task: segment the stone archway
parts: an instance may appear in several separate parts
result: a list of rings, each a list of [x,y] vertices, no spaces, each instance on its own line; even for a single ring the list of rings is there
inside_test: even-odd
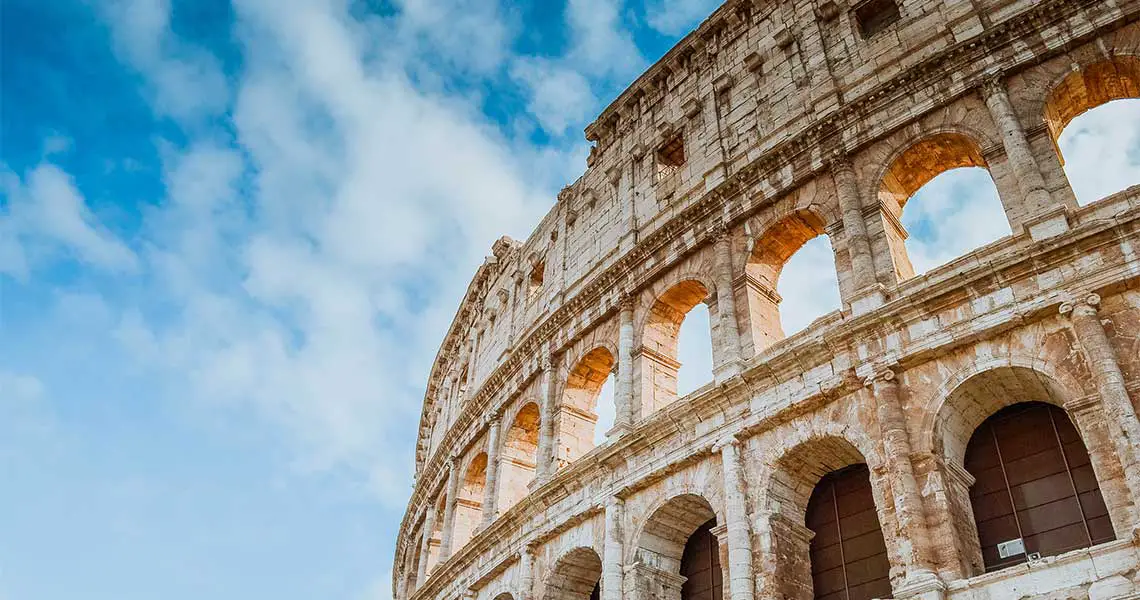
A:
[[[693,494],[684,494],[671,498],[654,510],[642,527],[637,539],[633,560],[634,578],[632,585],[636,598],[657,598],[663,600],[683,600],[687,578],[685,556],[694,550],[694,542],[708,541],[704,534],[715,525],[716,514],[710,503],[703,497]],[[715,558],[718,566],[724,563],[718,546]],[[720,581],[719,574],[709,573],[716,581]]]
[[[643,418],[676,400],[678,396],[677,376],[681,365],[678,359],[678,336],[683,321],[690,311],[709,297],[710,288],[696,279],[686,279],[674,285],[656,299],[642,328],[641,341],[634,358],[635,367],[634,376],[637,383],[634,412],[635,420]]]
[[[603,346],[595,348],[583,356],[569,371],[559,411],[558,423],[558,463],[575,461],[594,447],[595,430],[598,420],[598,407],[599,395],[615,366],[615,357],[609,349]]]
[[[529,402],[520,408],[506,432],[500,459],[499,501],[497,505],[500,511],[506,511],[528,494],[528,486],[535,476],[539,435],[540,413],[537,403]]]
[[[602,562],[596,551],[587,547],[577,547],[563,554],[555,563],[546,579],[542,600],[590,600],[596,596],[602,572]]]

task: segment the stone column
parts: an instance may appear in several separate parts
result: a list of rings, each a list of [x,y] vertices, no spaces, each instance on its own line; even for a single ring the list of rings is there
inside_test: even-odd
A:
[[[1034,240],[1069,229],[1063,213],[1057,218],[1047,218],[1043,221],[1037,217],[1051,208],[1053,204],[1039,167],[1034,158],[1024,129],[1016,115],[1004,83],[999,76],[986,81],[982,88],[982,95],[1000,134],[1005,153],[1023,197],[1024,207],[1015,207],[1016,220],[1028,227]],[[1011,200],[1002,198],[1004,203]]]
[[[733,285],[733,273],[731,249],[731,234],[725,229],[717,238],[715,244],[716,272],[716,294],[721,338],[725,343],[722,363],[715,368],[715,378],[719,383],[741,373],[741,349],[739,329],[737,321]]]
[[[555,429],[555,420],[558,403],[555,397],[556,389],[556,357],[550,354],[543,362],[542,386],[543,394],[540,423],[539,442],[537,450],[535,486],[542,485],[552,476],[554,467],[556,438]]]
[[[1134,504],[1133,517],[1133,528],[1140,526],[1137,522],[1136,507],[1140,507],[1140,422],[1125,385],[1125,380],[1115,356],[1113,348],[1097,315],[1100,298],[1098,294],[1092,293],[1061,304],[1060,313],[1068,316],[1074,333],[1090,369],[1103,406],[1111,438],[1116,448]]]
[[[751,528],[748,516],[745,484],[740,449],[740,442],[733,437],[719,443],[717,449],[721,454],[725,493],[725,512],[728,542],[729,582],[730,600],[752,600],[754,596],[754,575],[752,557],[752,541]]]
[[[875,399],[876,417],[879,425],[884,454],[883,458],[889,471],[896,518],[901,532],[909,543],[910,553],[902,558],[907,561],[904,587],[937,578],[933,571],[933,561],[930,538],[920,492],[911,461],[911,447],[900,397],[900,386],[895,371],[886,367],[869,377],[867,383],[872,388]],[[900,593],[896,590],[898,597],[907,597]]]
[[[614,434],[621,435],[633,427],[633,368],[634,321],[633,298],[626,297],[621,300],[619,320],[620,324],[619,334],[617,379],[615,387],[615,422],[613,430]]]
[[[533,564],[535,548],[528,544],[519,553],[519,600],[533,600]]]
[[[624,577],[622,528],[624,516],[624,501],[614,496],[605,507],[605,535],[602,578],[601,585],[601,600],[623,600],[623,583]]]
[[[496,519],[497,505],[497,491],[500,457],[500,447],[501,411],[495,411],[489,416],[488,423],[489,428],[486,453],[488,457],[483,504],[483,511],[481,529],[489,526]]]
[[[861,314],[879,306],[886,300],[876,277],[874,262],[869,236],[863,214],[861,197],[855,173],[850,161],[843,155],[832,160],[831,171],[841,212],[846,244],[852,267],[853,288],[854,296],[848,300],[855,314]]]
[[[426,514],[424,520],[424,532],[421,545],[419,562],[416,579],[416,587],[422,586],[426,579],[427,573],[427,565],[429,560],[431,540],[434,534],[436,513],[434,502],[426,510]]]
[[[459,462],[457,456],[453,456],[449,459],[450,469],[446,492],[446,501],[438,565],[446,562],[450,555],[457,502],[459,472]]]

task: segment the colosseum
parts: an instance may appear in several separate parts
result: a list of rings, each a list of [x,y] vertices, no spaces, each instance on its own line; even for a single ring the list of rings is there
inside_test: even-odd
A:
[[[1063,168],[1058,136],[1075,117],[1112,100],[1140,97],[1140,0],[729,0],[634,82],[585,129],[592,146],[584,175],[560,192],[553,207],[525,242],[502,237],[474,275],[429,375],[418,436],[416,484],[400,528],[392,573],[397,600],[644,600],[1140,598],[1140,186],[1080,205]],[[988,170],[1012,234],[917,276],[908,255],[902,213],[917,190],[945,170],[967,166]],[[777,283],[789,258],[817,235],[830,241],[842,306],[794,335],[783,334]],[[701,303],[708,312],[714,379],[691,393],[678,394],[678,331],[687,314]],[[613,377],[613,425],[599,432],[599,391]]]

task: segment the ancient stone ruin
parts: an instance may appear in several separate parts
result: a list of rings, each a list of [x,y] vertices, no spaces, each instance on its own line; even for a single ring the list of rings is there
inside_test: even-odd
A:
[[[622,93],[585,132],[594,145],[585,174],[568,186],[528,240],[501,239],[475,274],[429,376],[420,425],[415,486],[398,537],[392,587],[398,600],[646,600],[1139,598],[1140,589],[1140,186],[1079,206],[1065,174],[1056,139],[1073,118],[1112,99],[1140,97],[1140,0],[730,0]],[[979,166],[989,171],[1013,234],[916,277],[900,217],[914,192],[948,168]],[[788,258],[817,235],[831,242],[842,306],[797,334],[784,336],[777,283]],[[679,398],[677,332],[688,311],[704,302],[710,315],[714,381]],[[595,446],[599,389],[614,375],[615,424]]]

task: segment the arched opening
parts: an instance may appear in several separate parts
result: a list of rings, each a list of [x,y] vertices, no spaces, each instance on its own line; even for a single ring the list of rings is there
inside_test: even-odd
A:
[[[421,550],[423,543],[423,538],[425,534],[422,530],[422,523],[419,535],[414,536],[414,543],[407,549],[408,557],[405,574],[404,584],[407,595],[410,595],[417,587],[419,583],[417,579],[420,561]]]
[[[496,596],[493,600],[513,600],[513,596],[509,593],[504,592]]]
[[[948,132],[934,135],[916,142],[896,158],[883,177],[878,196],[885,212],[884,228],[893,263],[895,277],[901,281],[952,260],[976,248],[1011,234],[1010,226],[987,163],[977,143],[966,135]]]
[[[681,588],[681,600],[722,600],[724,594],[723,587],[723,573],[720,560],[719,542],[712,531],[716,526],[715,518],[701,525],[686,541],[681,561],[680,575],[685,578]]]
[[[615,365],[615,360],[611,352],[604,347],[598,347],[589,352],[578,361],[569,372],[558,418],[559,464],[573,462],[593,448],[599,434],[598,427],[601,392],[611,378]],[[613,402],[612,393],[608,401]],[[613,413],[612,406],[607,412]]]
[[[754,244],[745,272],[744,283],[748,309],[747,315],[754,353],[758,353],[792,333],[796,333],[818,318],[841,307],[834,255],[821,218],[808,211],[800,211],[774,224]],[[781,302],[786,297],[793,299],[785,305]]]
[[[723,593],[723,577],[719,544],[713,532],[716,525],[716,516],[710,504],[700,496],[688,494],[672,498],[653,513],[646,522],[638,537],[635,564],[635,586],[639,589],[662,589],[662,597],[686,600],[720,600]]]
[[[485,488],[488,457],[485,452],[481,452],[471,460],[461,481],[455,511],[455,522],[453,536],[453,545],[455,549],[461,548],[471,539],[482,518],[483,501]]]
[[[523,406],[516,415],[511,425],[507,430],[501,455],[499,493],[498,505],[502,511],[507,510],[528,494],[528,486],[535,476],[539,431],[540,415],[538,405],[532,402]]]
[[[768,483],[766,503],[773,514],[770,524],[773,538],[775,567],[784,575],[764,593],[793,600],[813,600],[819,598],[872,598],[861,594],[878,594],[882,597],[890,597],[889,572],[889,568],[878,506],[883,502],[877,495],[864,456],[848,440],[828,435],[796,445],[778,460]]]
[[[975,480],[969,495],[986,572],[1024,563],[1030,555],[1048,556],[1115,540],[1112,524],[1087,451],[1075,427],[1062,409],[1044,402],[1027,402],[1006,407],[989,417],[975,431],[966,447],[965,468]]]
[[[675,285],[658,298],[650,310],[643,329],[640,347],[636,350],[634,378],[638,385],[635,396],[635,418],[644,417],[676,400],[678,396],[678,372],[682,365],[680,358],[678,342],[683,323],[691,311],[709,297],[709,291],[703,284],[695,280],[686,280]],[[702,335],[688,334],[687,339],[699,338],[711,341],[711,331],[707,326]],[[686,347],[694,342],[686,339]],[[712,379],[710,367],[707,379]]]
[[[557,560],[546,582],[543,600],[597,600],[599,596],[602,567],[601,559],[593,549],[581,547],[569,551]]]
[[[867,465],[856,464],[825,475],[816,486],[807,505],[805,524],[814,534],[809,545],[812,581],[815,600],[869,600],[873,598],[890,598],[892,593],[889,577],[889,564],[885,543],[876,510]]]
[[[1140,183],[1140,134],[1137,127],[1120,126],[1140,120],[1140,58],[1132,56],[1115,56],[1110,59],[1075,70],[1056,86],[1047,99],[1044,108],[1044,119],[1078,203],[1084,205]]]
[[[1107,513],[1110,524],[1123,529],[1130,520],[1128,492],[1113,457],[1107,431],[1095,411],[1077,413],[1075,425],[1061,408],[1071,396],[1056,380],[1042,372],[1024,366],[999,366],[974,374],[955,387],[939,407],[927,442],[938,458],[937,473],[945,490],[945,502],[932,507],[933,532],[946,555],[957,554],[958,568],[967,577],[1005,566],[1004,559],[1015,559],[1016,544],[1007,544],[1003,561],[997,561],[997,544],[1019,539],[1016,525],[1008,527],[1017,514],[1010,508],[1008,493],[1015,486],[1046,475],[1047,482],[1028,486],[1062,484],[1048,493],[1063,492],[1070,471],[1083,503],[1095,487],[1098,500],[1089,499],[1081,514],[1095,520]],[[1013,467],[1017,471],[1007,487],[995,454],[999,450],[1021,462]],[[1042,502],[1023,495],[1041,490],[1016,490],[1015,509],[1032,511]],[[1023,413],[1011,407],[1048,405],[1055,410]],[[1098,521],[1091,532],[1093,541],[1103,538],[1102,521]],[[1033,424],[1033,432],[1019,433],[1020,421]],[[1064,458],[1060,449],[1048,450],[1049,443],[1057,444],[1058,436],[1063,444]],[[998,425],[999,443],[993,444],[993,426]],[[1001,439],[1008,434],[1015,447],[1007,450],[1007,443]],[[1022,530],[1034,533],[1044,520]],[[1048,456],[1055,464],[1036,464]],[[1115,474],[1105,481],[1105,472]],[[998,418],[986,425],[992,415]],[[1091,441],[1081,438],[1092,435]],[[1106,506],[1103,515],[1099,507]]]
[[[702,302],[694,306],[685,317],[677,334],[677,354],[679,365],[677,372],[677,397],[683,397],[699,389],[713,380],[712,340],[710,333],[712,329],[710,313],[707,305]]]
[[[431,574],[438,565],[444,520],[447,497],[442,493],[437,502],[435,509],[434,522],[428,543],[428,550],[426,568],[426,573]]]

